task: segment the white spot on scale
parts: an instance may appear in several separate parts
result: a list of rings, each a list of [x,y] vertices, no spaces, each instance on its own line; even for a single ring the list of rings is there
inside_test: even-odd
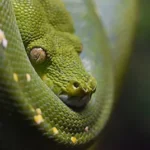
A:
[[[89,131],[89,127],[87,125],[85,128],[86,133],[87,132]]]
[[[30,74],[26,73],[26,77],[28,83],[29,82],[31,81],[31,77]]]
[[[8,44],[8,42],[5,37],[4,33],[0,28],[0,45],[1,43],[3,47],[6,48]]]

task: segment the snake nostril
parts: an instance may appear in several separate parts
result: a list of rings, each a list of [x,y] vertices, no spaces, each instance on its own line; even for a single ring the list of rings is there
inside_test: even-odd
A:
[[[78,82],[74,82],[73,85],[75,88],[79,88],[79,83]]]

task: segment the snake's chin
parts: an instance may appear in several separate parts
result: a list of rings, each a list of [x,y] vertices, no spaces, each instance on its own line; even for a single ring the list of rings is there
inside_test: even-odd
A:
[[[71,107],[75,107],[80,108],[78,107],[83,107],[90,101],[91,97],[92,94],[87,94],[81,97],[77,96],[70,96],[66,94],[60,94],[58,97],[67,105]]]

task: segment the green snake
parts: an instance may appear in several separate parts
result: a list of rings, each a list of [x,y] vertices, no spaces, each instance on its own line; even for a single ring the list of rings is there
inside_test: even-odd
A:
[[[136,18],[137,1],[125,0],[120,2],[114,1],[107,1],[111,8],[114,16],[109,17],[105,19],[105,12],[102,16],[102,21],[101,23],[99,10],[90,0],[72,1],[64,1],[73,18],[75,24],[76,36],[74,33],[74,29],[72,25],[72,21],[70,16],[63,4],[60,0],[1,0],[0,3],[0,76],[0,102],[3,107],[10,105],[21,113],[33,123],[38,129],[42,129],[41,134],[45,134],[47,137],[51,137],[57,142],[67,146],[79,146],[86,145],[95,139],[103,130],[112,112],[115,100],[118,95],[122,81],[123,76],[127,66],[129,57],[131,54],[131,45],[135,26]],[[102,6],[107,6],[106,1],[102,0],[97,4],[101,4],[100,8],[103,12]],[[74,109],[67,105],[79,106],[85,106],[79,110]],[[81,53],[82,63],[79,55],[83,48],[83,52]],[[80,36],[80,41],[76,35]],[[66,104],[60,100],[64,100]],[[107,21],[112,19],[112,21]]]

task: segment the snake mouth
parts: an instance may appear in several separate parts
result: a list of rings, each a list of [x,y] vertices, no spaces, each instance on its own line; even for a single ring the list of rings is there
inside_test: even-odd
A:
[[[58,96],[66,105],[73,107],[80,108],[78,107],[83,107],[90,101],[92,93],[89,93],[83,96],[70,96],[67,94],[63,94],[65,93],[61,94]]]

